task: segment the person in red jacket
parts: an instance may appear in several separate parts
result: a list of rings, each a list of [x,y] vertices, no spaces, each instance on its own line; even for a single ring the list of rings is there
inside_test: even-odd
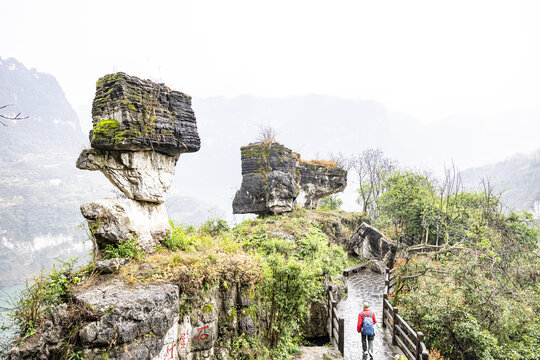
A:
[[[374,325],[376,324],[376,320],[374,312],[369,309],[369,304],[364,302],[363,307],[363,311],[359,313],[357,327],[357,332],[361,333],[362,341],[363,359],[367,359],[368,354],[372,360],[373,360],[373,341],[375,333],[374,330]]]

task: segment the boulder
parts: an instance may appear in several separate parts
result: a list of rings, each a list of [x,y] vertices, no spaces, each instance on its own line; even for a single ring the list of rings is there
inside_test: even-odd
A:
[[[349,242],[349,247],[358,255],[367,260],[370,259],[384,261],[386,266],[393,261],[396,251],[396,246],[393,241],[386,239],[382,233],[374,227],[366,223],[362,223],[356,230]]]
[[[346,186],[347,171],[338,167],[332,162],[300,160],[300,156],[282,145],[274,142],[263,142],[241,147],[242,175],[242,183],[233,200],[233,213],[238,214],[252,213],[260,215],[278,214],[293,211],[295,206],[306,207],[311,209],[317,206],[318,199],[328,195],[343,191]]]
[[[240,190],[238,190],[233,201],[233,213],[238,214],[252,213],[261,215],[276,214],[292,211],[294,207],[294,201],[297,196],[295,177],[295,171],[298,155],[282,145],[275,143],[256,143],[241,148],[242,171],[243,178]]]
[[[337,166],[334,162],[320,161],[306,161],[300,160],[296,167],[297,181],[299,185],[299,192],[296,201],[297,205],[310,209],[315,209],[320,198],[343,191],[347,185],[347,171]]]
[[[160,203],[164,202],[166,192],[173,182],[177,158],[151,151],[127,151],[123,152],[94,149],[85,149],[80,154],[76,164],[79,169],[89,170],[93,171],[98,170],[104,174],[110,182],[123,192],[128,198],[141,201]]]
[[[200,140],[198,135],[195,116],[191,106],[191,97],[178,91],[172,90],[163,84],[158,84],[119,72],[101,77],[96,84],[96,94],[93,102],[92,113],[93,128],[90,133],[91,146],[96,149],[109,150],[136,151],[143,150],[154,151],[171,156],[176,157],[182,153],[199,151],[200,145]]]
[[[103,250],[107,244],[117,244],[124,241],[135,238],[143,251],[148,252],[153,252],[160,241],[164,239],[169,235],[171,230],[166,211],[165,205],[146,202],[141,202],[129,199],[103,199],[81,205],[81,211],[83,215],[88,221],[89,228],[93,235],[98,250]]]
[[[98,285],[92,289],[74,295],[75,300],[98,314],[98,319],[85,324],[78,333],[82,345],[84,349],[83,354],[84,359],[101,359],[105,356],[112,359],[136,359],[165,358],[176,343],[178,335],[178,321],[179,290],[177,286],[171,284],[139,286],[132,288],[120,283]]]

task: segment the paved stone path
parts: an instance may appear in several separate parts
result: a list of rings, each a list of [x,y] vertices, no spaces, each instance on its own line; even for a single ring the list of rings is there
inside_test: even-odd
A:
[[[367,301],[370,305],[370,309],[375,312],[375,316],[377,321],[374,343],[374,360],[394,360],[398,350],[394,349],[391,344],[391,339],[388,330],[382,328],[382,296],[384,289],[384,276],[367,270],[363,270],[348,277],[346,283],[348,290],[348,295],[338,305],[338,313],[345,318],[345,341],[344,356],[345,360],[362,360],[362,353],[361,336],[356,330],[358,315],[362,308],[362,304]]]

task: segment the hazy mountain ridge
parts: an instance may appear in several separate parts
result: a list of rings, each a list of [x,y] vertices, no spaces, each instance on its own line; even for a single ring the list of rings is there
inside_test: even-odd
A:
[[[327,159],[331,153],[356,154],[367,148],[382,148],[387,156],[397,159],[403,167],[440,168],[454,152],[457,165],[462,166],[459,160],[474,154],[482,159],[500,144],[498,127],[463,130],[464,122],[452,119],[436,124],[426,125],[409,115],[388,110],[384,105],[373,100],[348,99],[314,94],[281,98],[265,98],[246,95],[234,98],[192,98],[202,145],[198,153],[180,155],[175,180],[166,203],[170,218],[180,224],[199,224],[214,217],[238,221],[232,214],[232,199],[241,182],[240,147],[257,140],[258,128],[262,125],[270,125],[278,132],[277,141],[297,151],[306,159]],[[13,113],[20,113],[30,118],[17,122],[9,121],[7,127],[0,127],[0,261],[0,271],[8,270],[26,274],[30,263],[39,264],[39,259],[70,252],[70,247],[79,252],[86,233],[76,228],[84,221],[78,208],[82,203],[111,196],[112,187],[101,174],[75,169],[75,161],[81,149],[88,145],[88,138],[81,130],[77,117],[54,76],[27,69],[15,59],[0,59],[0,103],[17,104],[9,108]],[[508,183],[508,187],[524,185],[527,190],[515,189],[517,199],[510,206],[530,208],[532,200],[528,198],[538,180],[531,166],[524,162],[522,166],[523,180]],[[357,209],[355,185],[352,180],[343,196],[352,208]],[[489,136],[489,141],[473,142],[474,136]]]
[[[503,191],[502,199],[505,205],[510,208],[518,210],[523,209],[533,211],[535,202],[540,200],[540,148],[534,152],[526,154],[518,154],[500,162],[481,167],[468,169],[462,172],[463,183],[470,187],[476,187],[482,177],[486,177],[491,180],[499,191]],[[535,215],[540,218],[540,213]]]

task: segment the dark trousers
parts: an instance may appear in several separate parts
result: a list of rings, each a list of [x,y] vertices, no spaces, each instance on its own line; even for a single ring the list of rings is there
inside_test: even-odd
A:
[[[362,348],[363,352],[365,352],[369,350],[369,352],[373,353],[373,343],[374,335],[371,335],[361,334],[362,344]]]

